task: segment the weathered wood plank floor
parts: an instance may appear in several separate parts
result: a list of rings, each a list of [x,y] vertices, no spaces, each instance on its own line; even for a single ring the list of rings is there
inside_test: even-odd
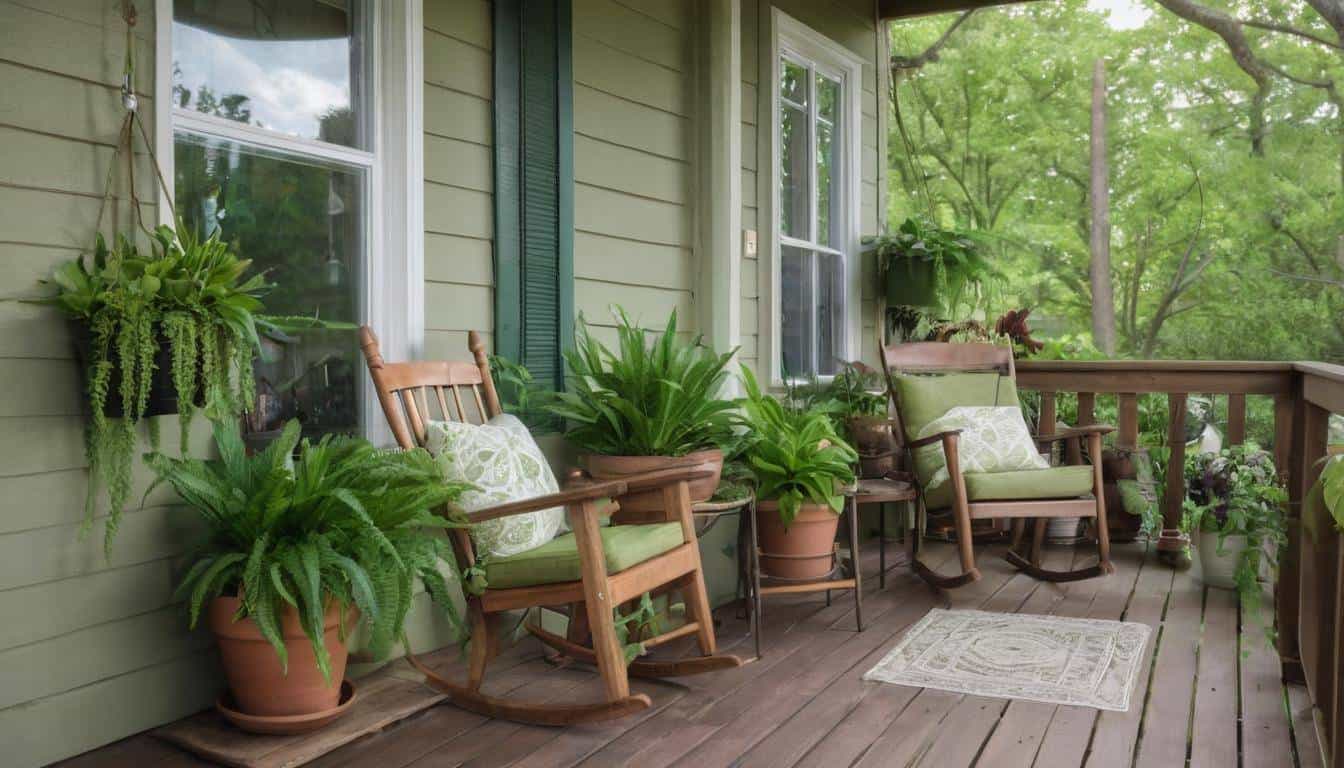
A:
[[[1046,584],[1016,573],[1000,558],[1001,548],[981,548],[982,581],[951,593],[937,594],[910,575],[893,570],[883,591],[868,577],[864,603],[866,631],[855,634],[849,593],[836,593],[829,607],[821,595],[771,599],[765,606],[764,658],[729,672],[671,683],[638,681],[634,687],[652,695],[654,708],[615,724],[560,729],[540,728],[487,719],[444,704],[325,756],[311,765],[323,768],[426,768],[442,766],[933,766],[1043,766],[1192,766],[1312,766],[1321,764],[1303,690],[1279,683],[1277,658],[1265,645],[1262,621],[1269,616],[1268,592],[1259,617],[1243,616],[1231,593],[1203,589],[1193,575],[1164,569],[1139,545],[1118,545],[1116,575],[1067,585]],[[860,681],[862,677],[928,609],[937,606],[1140,621],[1154,629],[1130,711],[1124,713],[988,698]],[[499,660],[487,685],[498,694],[512,691],[555,701],[595,699],[601,691],[590,669],[550,666],[530,639]],[[202,766],[206,763],[144,734],[63,763],[69,768]],[[752,653],[746,625],[729,609],[722,611],[721,644],[743,655]],[[930,562],[951,566],[953,548],[935,544],[925,551]],[[1048,567],[1066,567],[1075,555],[1070,548],[1050,548]],[[866,574],[876,575],[876,552],[865,552]]]

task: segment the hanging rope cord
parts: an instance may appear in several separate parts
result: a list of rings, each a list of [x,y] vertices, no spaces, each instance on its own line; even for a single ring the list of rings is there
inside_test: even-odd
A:
[[[126,27],[126,36],[121,93],[122,105],[126,111],[118,135],[118,142],[105,181],[105,188],[95,226],[95,232],[101,232],[104,215],[113,195],[114,177],[118,161],[123,155],[126,163],[129,192],[133,212],[132,219],[146,235],[153,239],[153,231],[144,223],[141,200],[138,195],[136,182],[134,142],[137,131],[141,138],[174,222],[177,218],[171,190],[165,180],[154,150],[154,144],[138,111],[138,99],[135,89],[136,60],[135,55],[135,32],[138,16],[134,0],[125,0],[122,5],[122,17]]]

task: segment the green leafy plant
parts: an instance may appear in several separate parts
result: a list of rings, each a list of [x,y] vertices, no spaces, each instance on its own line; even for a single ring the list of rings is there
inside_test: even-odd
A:
[[[630,639],[644,637],[646,632],[657,635],[659,631],[658,612],[650,594],[646,591],[640,598],[637,608],[628,614],[621,614],[618,609],[613,609],[614,622],[618,641],[622,644],[625,662],[627,665],[646,652],[644,642]]]
[[[517,416],[531,431],[554,431],[556,418],[545,410],[545,405],[553,395],[546,387],[536,380],[526,366],[499,355],[492,355],[489,359],[492,376],[504,411]]]
[[[921,262],[931,267],[934,275],[934,290],[948,316],[955,316],[965,299],[973,307],[978,304],[989,284],[999,276],[971,233],[940,227],[928,217],[916,216],[908,218],[893,232],[864,239],[867,250],[877,255],[880,275],[885,279],[887,272],[899,267],[902,261]]]
[[[1338,530],[1344,531],[1344,457],[1335,456],[1326,460],[1319,479],[1322,489],[1324,502]]]
[[[166,344],[170,350],[172,383],[181,417],[181,443],[185,447],[196,402],[203,401],[207,413],[217,418],[237,413],[252,399],[251,359],[259,345],[257,330],[262,296],[269,287],[262,274],[244,278],[251,262],[240,258],[215,236],[204,239],[160,225],[147,253],[122,234],[110,248],[100,235],[89,260],[82,256],[59,266],[48,283],[59,289],[56,295],[36,302],[55,306],[88,335],[84,361],[90,416],[85,450],[92,474],[86,501],[86,531],[92,520],[99,483],[107,486],[111,509],[106,525],[105,547],[109,550],[130,491],[137,424],[147,411],[159,348]],[[119,406],[120,418],[109,418],[105,411],[109,403]]]
[[[292,606],[325,674],[330,679],[329,660],[323,641],[323,616],[330,601],[359,608],[360,622],[369,628],[369,650],[378,657],[401,637],[415,578],[421,579],[434,603],[445,610],[459,631],[463,628],[444,575],[437,569],[440,559],[455,562],[447,541],[433,532],[466,524],[460,517],[441,514],[468,486],[443,481],[439,464],[423,449],[403,452],[379,450],[364,439],[325,437],[320,442],[300,441],[300,425],[294,419],[264,451],[247,457],[236,421],[215,423],[214,434],[219,460],[175,459],[156,452],[144,456],[161,483],[168,482],[207,525],[209,535],[193,556],[176,594],[185,600],[193,628],[206,602],[222,594],[235,595],[242,601],[237,618],[251,617],[285,665],[287,655],[280,627],[282,611]]]
[[[1186,496],[1183,504],[1185,529],[1189,532],[1210,532],[1218,534],[1218,553],[1222,553],[1227,536],[1241,535],[1247,538],[1247,546],[1241,554],[1235,572],[1236,585],[1244,603],[1255,606],[1260,598],[1258,578],[1262,561],[1275,565],[1278,549],[1287,542],[1283,508],[1288,496],[1279,481],[1271,456],[1252,442],[1216,452],[1188,456],[1185,464]]]
[[[745,454],[756,478],[759,498],[778,499],[781,519],[786,527],[792,524],[803,502],[825,504],[837,515],[843,510],[844,499],[838,488],[855,482],[853,465],[858,459],[857,453],[839,436],[831,419],[821,412],[786,408],[780,401],[762,392],[752,371],[744,365],[741,373],[746,393],[742,403],[748,426],[757,437]]]
[[[568,391],[557,394],[546,409],[567,421],[566,437],[579,448],[594,454],[624,456],[681,456],[694,451],[721,446],[731,438],[735,417],[735,404],[719,397],[726,380],[726,367],[734,352],[717,355],[697,337],[689,343],[677,340],[677,313],[673,310],[663,331],[651,333],[631,322],[623,309],[616,308],[618,345],[616,353],[593,337],[584,319],[579,320],[575,347],[565,352],[568,374]]]

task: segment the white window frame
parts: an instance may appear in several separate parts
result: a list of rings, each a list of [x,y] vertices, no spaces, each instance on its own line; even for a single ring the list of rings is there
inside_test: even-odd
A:
[[[423,46],[423,0],[373,0],[371,26],[368,38],[370,70],[367,74],[373,90],[371,125],[372,149],[367,151],[288,135],[196,112],[161,107],[172,104],[172,0],[156,0],[155,135],[156,154],[166,180],[174,180],[174,128],[184,127],[195,133],[242,142],[250,146],[365,168],[366,208],[363,287],[358,318],[378,331],[383,355],[392,360],[418,359],[424,347]],[[380,445],[393,441],[375,392],[365,376],[359,376],[361,408],[359,417],[362,434]],[[160,220],[172,225],[170,210],[160,189]],[[358,371],[363,361],[354,361]]]
[[[777,8],[772,8],[770,42],[770,128],[771,132],[769,177],[771,209],[769,219],[769,289],[768,304],[770,379],[773,386],[780,387],[786,384],[782,374],[782,269],[781,246],[788,245],[818,250],[814,244],[781,235],[780,162],[782,146],[779,116],[781,107],[780,84],[782,74],[781,58],[785,56],[809,62],[824,75],[840,78],[842,92],[841,129],[835,136],[840,145],[839,169],[843,184],[832,186],[832,194],[839,194],[845,224],[843,241],[838,249],[819,249],[840,255],[844,266],[844,351],[848,360],[858,359],[861,339],[861,274],[860,263],[862,119],[861,107],[862,59],[856,54]],[[814,193],[811,203],[813,221],[816,217]],[[814,119],[815,105],[809,105],[809,116]]]

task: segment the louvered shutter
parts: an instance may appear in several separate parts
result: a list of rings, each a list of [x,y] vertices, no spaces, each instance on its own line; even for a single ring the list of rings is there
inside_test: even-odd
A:
[[[523,364],[545,385],[559,388],[563,383],[562,347],[572,339],[573,307],[573,278],[572,263],[573,217],[571,21],[570,0],[500,0],[495,3],[495,159],[496,351]]]

